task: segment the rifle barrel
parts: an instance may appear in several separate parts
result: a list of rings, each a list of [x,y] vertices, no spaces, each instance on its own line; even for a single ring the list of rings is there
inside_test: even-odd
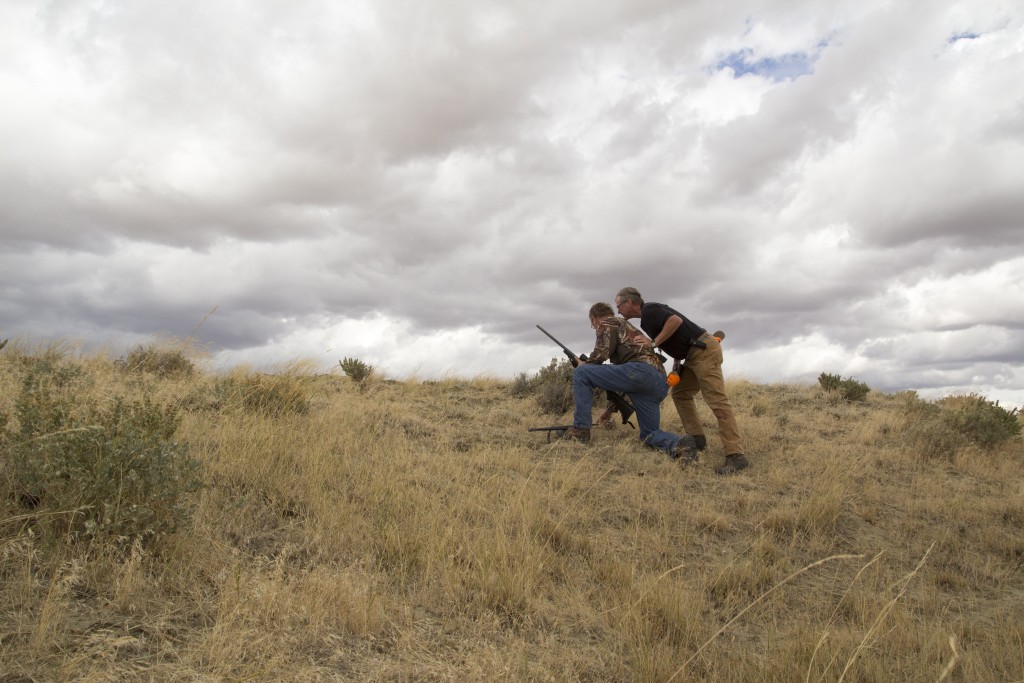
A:
[[[561,342],[542,327],[539,323],[536,327],[558,345],[566,352],[572,354],[573,352]]]

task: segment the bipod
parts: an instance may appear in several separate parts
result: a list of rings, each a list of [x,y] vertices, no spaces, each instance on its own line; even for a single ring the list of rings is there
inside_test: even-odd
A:
[[[528,432],[547,432],[547,442],[550,443],[553,433],[558,432],[559,438],[566,431],[572,428],[570,424],[569,426],[559,426],[541,427],[529,428]]]

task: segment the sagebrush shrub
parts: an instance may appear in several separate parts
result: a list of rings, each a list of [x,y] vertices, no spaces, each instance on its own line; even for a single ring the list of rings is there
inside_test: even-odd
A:
[[[1016,410],[1009,411],[981,395],[973,393],[965,395],[954,395],[942,399],[937,403],[943,410],[944,421],[952,429],[964,435],[980,447],[992,448],[1021,434],[1021,425],[1017,418]]]
[[[835,375],[822,372],[818,379],[820,386],[827,391],[834,391],[840,393],[847,401],[860,401],[864,400],[870,389],[866,383],[860,382],[851,377],[845,378]]]
[[[572,378],[573,366],[567,359],[560,360],[552,359],[548,366],[541,368],[533,379],[538,404],[543,413],[559,415],[563,414],[573,406]]]
[[[358,383],[361,383],[372,375],[374,367],[358,359],[346,357],[339,362],[339,365],[346,375]]]
[[[572,386],[573,366],[568,360],[553,358],[547,366],[541,368],[532,378],[525,373],[519,373],[508,386],[508,393],[515,397],[534,396],[542,413],[548,414],[561,415],[570,410],[574,404],[574,398]],[[596,405],[603,407],[606,403],[604,391],[594,389]]]
[[[915,447],[920,454],[928,458],[940,456],[950,457],[959,450],[973,446],[993,448],[1021,434],[1021,427],[1017,410],[1007,410],[977,394],[948,396],[935,402],[929,402],[919,398],[914,391],[898,393],[897,398],[902,399],[902,408],[906,421],[904,440]]]
[[[154,346],[139,346],[132,349],[122,358],[115,361],[117,366],[129,372],[146,372],[154,374],[162,378],[184,378],[191,377],[195,371],[195,364],[180,350],[159,349]]]
[[[967,445],[965,437],[952,428],[943,418],[941,407],[918,397],[915,391],[907,391],[896,396],[902,404],[902,413],[905,419],[905,426],[900,433],[902,441],[923,458],[930,459],[941,457],[951,458],[957,451]]]
[[[528,396],[533,392],[533,387],[531,379],[526,372],[519,372],[513,379],[509,385],[507,391],[510,396],[516,398]]]
[[[129,537],[147,541],[175,530],[189,518],[192,508],[191,494],[200,486],[198,464],[173,437],[180,420],[174,407],[156,405],[148,395],[139,400],[116,397],[103,404],[91,394],[72,366],[58,367],[45,360],[26,373],[15,406],[19,431],[6,441],[14,490],[23,504],[58,513],[40,518],[75,537]]]

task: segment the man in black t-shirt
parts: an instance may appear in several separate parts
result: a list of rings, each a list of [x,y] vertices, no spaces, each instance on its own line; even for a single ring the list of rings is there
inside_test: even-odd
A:
[[[670,393],[686,433],[694,437],[701,451],[706,447],[706,439],[694,400],[697,393],[701,393],[717,420],[725,454],[725,462],[714,471],[720,474],[731,474],[749,467],[733,410],[725,391],[725,382],[721,367],[723,359],[722,350],[718,339],[682,314],[667,305],[651,302],[646,304],[636,288],[629,287],[621,289],[614,300],[620,315],[627,319],[640,317],[642,329],[662,351],[676,360],[673,370],[679,373],[679,382],[672,387]]]

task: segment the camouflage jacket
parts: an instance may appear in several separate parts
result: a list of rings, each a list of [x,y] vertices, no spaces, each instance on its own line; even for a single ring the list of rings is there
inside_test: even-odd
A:
[[[625,319],[617,317],[608,317],[599,322],[596,332],[596,343],[594,349],[586,362],[599,363],[610,360],[612,364],[621,364],[629,362],[645,362],[664,372],[663,362],[658,358],[651,341],[644,334]]]

